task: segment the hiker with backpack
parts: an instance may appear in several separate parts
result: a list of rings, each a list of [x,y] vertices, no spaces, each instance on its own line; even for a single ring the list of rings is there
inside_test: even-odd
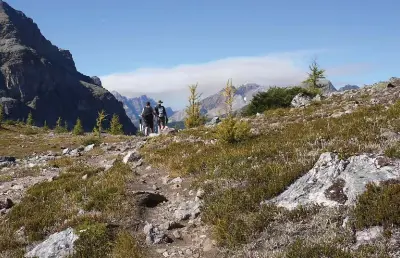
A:
[[[147,102],[145,107],[143,109],[141,115],[144,128],[144,133],[147,137],[149,134],[149,128],[152,134],[154,131],[154,117],[156,114],[151,106],[150,102]]]
[[[164,103],[160,100],[159,99],[158,104],[155,108],[155,112],[158,120],[158,126],[159,132],[162,130],[164,130],[168,122],[168,119],[165,107],[161,104]]]

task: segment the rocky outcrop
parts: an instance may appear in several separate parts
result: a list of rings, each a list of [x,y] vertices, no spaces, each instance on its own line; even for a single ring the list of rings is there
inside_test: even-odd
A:
[[[63,231],[49,236],[46,240],[35,247],[29,252],[24,256],[27,258],[35,257],[42,258],[49,258],[58,257],[60,258],[65,257],[69,257],[73,254],[74,248],[74,243],[79,237],[74,233],[72,228],[69,228]]]
[[[293,99],[291,103],[291,106],[295,108],[304,107],[308,106],[311,102],[312,98],[311,97],[301,93],[299,94],[297,94]]]
[[[357,197],[365,191],[365,188],[368,183],[379,183],[383,181],[394,179],[400,179],[400,165],[398,161],[391,161],[383,157],[371,154],[364,154],[350,157],[348,160],[340,159],[338,155],[333,153],[324,153],[309,172],[292,184],[288,189],[278,196],[267,202],[289,209],[293,209],[300,205],[309,205],[316,204],[334,207],[334,206],[345,205],[350,206],[355,204]]]
[[[46,121],[49,126],[55,125],[57,118],[62,117],[71,128],[79,116],[83,122],[84,130],[92,130],[95,124],[98,110],[104,109],[107,114],[118,114],[126,133],[135,133],[136,129],[125,113],[121,103],[117,101],[112,94],[100,86],[101,82],[95,78],[91,78],[80,73],[76,69],[72,54],[67,50],[59,49],[43,36],[35,23],[21,12],[15,10],[2,0],[0,6],[0,61],[2,65],[0,69],[0,101],[5,107],[5,119],[25,119],[31,111],[36,124],[41,125]]]

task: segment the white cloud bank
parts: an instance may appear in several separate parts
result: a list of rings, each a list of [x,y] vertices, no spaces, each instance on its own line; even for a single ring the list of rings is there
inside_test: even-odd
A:
[[[233,84],[237,86],[247,83],[256,83],[264,86],[275,85],[279,86],[292,85],[301,82],[306,77],[307,65],[315,52],[307,51],[298,51],[300,52],[288,53],[272,54],[264,56],[246,57],[236,57],[223,59],[201,64],[181,65],[169,68],[143,68],[127,73],[113,74],[101,77],[102,82],[104,87],[109,90],[114,90],[128,97],[138,96],[142,94],[146,94],[150,97],[163,100],[166,106],[170,106],[176,109],[181,109],[186,105],[188,93],[188,85],[198,83],[199,92],[203,93],[204,97],[215,93],[222,89],[229,78],[232,78]]]

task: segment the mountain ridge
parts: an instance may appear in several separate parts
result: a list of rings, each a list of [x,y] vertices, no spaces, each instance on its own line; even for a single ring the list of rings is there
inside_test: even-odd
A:
[[[108,115],[118,114],[125,132],[131,134],[136,132],[136,128],[125,114],[122,106],[110,92],[103,88],[98,77],[89,77],[77,71],[72,55],[70,51],[59,48],[43,36],[37,24],[22,12],[14,9],[3,0],[0,4],[0,61],[2,65],[0,69],[0,102],[4,105],[6,119],[25,119],[31,111],[36,124],[41,125],[46,121],[49,126],[54,126],[59,116],[63,118],[69,127],[73,126],[78,116],[82,120],[84,129],[89,131],[95,126],[97,114],[103,108]],[[110,123],[106,120],[105,124]]]

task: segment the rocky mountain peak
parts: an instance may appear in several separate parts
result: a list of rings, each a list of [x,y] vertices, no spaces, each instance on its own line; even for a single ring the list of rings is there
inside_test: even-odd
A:
[[[2,65],[0,69],[0,101],[6,108],[6,119],[26,119],[28,113],[32,112],[35,119],[40,126],[45,120],[49,126],[54,125],[59,116],[72,127],[78,117],[85,121],[84,128],[91,131],[95,123],[97,112],[104,108],[107,114],[119,114],[126,131],[130,133],[135,132],[135,128],[126,115],[121,104],[106,90],[101,87],[101,82],[99,78],[86,76],[77,71],[71,52],[57,47],[43,36],[37,24],[23,13],[14,9],[3,0],[0,5],[0,61]]]
[[[54,64],[61,65],[71,71],[76,72],[75,64],[71,54],[68,50],[60,49],[52,44],[52,43],[43,36],[37,24],[32,19],[28,17],[22,12],[14,9],[3,0],[0,6],[0,52],[9,51],[17,51],[25,48],[36,53],[45,58]]]

